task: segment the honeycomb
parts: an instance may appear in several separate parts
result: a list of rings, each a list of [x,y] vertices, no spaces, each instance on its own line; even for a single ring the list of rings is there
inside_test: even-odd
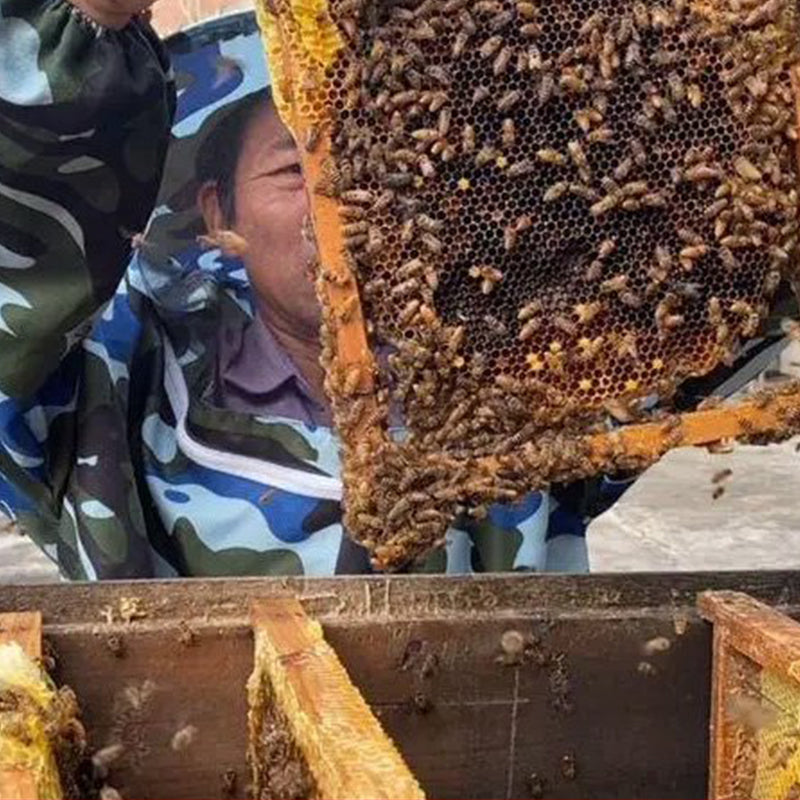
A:
[[[626,0],[273,0],[261,10],[279,109],[303,148],[318,246],[328,388],[344,444],[348,530],[375,552],[379,566],[398,564],[441,542],[448,523],[457,512],[485,515],[487,503],[514,500],[549,476],[574,477],[595,472],[577,434],[600,429],[609,409],[652,394],[668,399],[680,382],[734,358],[742,341],[755,335],[796,248],[798,227],[795,99],[792,80],[797,54],[796,8],[791,0],[674,0],[660,3]],[[382,432],[387,424],[403,425],[401,439]]]

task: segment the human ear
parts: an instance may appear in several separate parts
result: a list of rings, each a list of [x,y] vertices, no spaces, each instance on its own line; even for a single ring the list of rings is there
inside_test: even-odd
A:
[[[203,218],[206,230],[209,233],[221,230],[226,227],[224,216],[219,199],[217,183],[213,181],[207,181],[200,188],[197,195],[197,206]]]

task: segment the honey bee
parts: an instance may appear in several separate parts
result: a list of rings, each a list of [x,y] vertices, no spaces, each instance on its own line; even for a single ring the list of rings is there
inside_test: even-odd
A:
[[[421,305],[421,301],[417,299],[411,299],[398,316],[398,323],[400,326],[404,326],[410,323],[416,315],[419,310]]]
[[[418,157],[417,162],[420,172],[425,178],[433,178],[436,174],[436,169],[428,156],[424,154],[420,154]]]
[[[500,49],[503,44],[503,37],[499,35],[493,35],[488,38],[480,47],[478,51],[480,56],[485,59],[493,57]]]
[[[590,208],[590,212],[593,217],[598,218],[603,216],[618,207],[623,199],[619,193],[613,193],[607,195],[595,203]]]
[[[591,302],[589,303],[583,303],[575,305],[573,310],[579,324],[584,325],[590,324],[601,312],[603,308],[602,304],[598,302]]]
[[[472,99],[472,103],[475,104],[483,101],[487,99],[490,95],[490,91],[488,87],[484,86],[477,86],[473,93]]]
[[[451,53],[453,58],[457,59],[461,57],[465,51],[470,38],[470,34],[463,30],[459,30],[453,42]]]
[[[543,197],[544,203],[552,203],[562,198],[569,190],[569,182],[561,181],[550,186],[546,191]]]
[[[642,307],[642,298],[634,292],[628,290],[620,293],[619,298],[621,303],[626,306],[635,309]]]
[[[523,19],[530,20],[534,20],[538,15],[538,10],[535,4],[526,0],[517,0],[516,7],[517,14]]]
[[[570,193],[585,200],[590,203],[594,203],[598,198],[598,193],[590,187],[582,183],[569,183],[569,189]]]
[[[548,72],[542,74],[537,93],[537,99],[540,106],[543,106],[549,102],[553,95],[555,90],[555,81],[553,75]]]
[[[604,260],[614,253],[617,247],[617,243],[616,239],[609,239],[602,240],[598,250],[598,257],[600,260]]]
[[[695,83],[691,83],[686,88],[686,95],[692,108],[698,109],[703,105],[704,97],[701,87]]]
[[[573,336],[577,335],[577,326],[569,319],[561,315],[556,315],[553,319],[553,325],[560,330],[569,336]]]
[[[739,156],[734,163],[734,167],[740,176],[746,180],[757,182],[761,181],[763,177],[761,171],[756,168],[751,161],[743,156]]]
[[[489,266],[472,266],[469,271],[470,278],[481,280],[481,290],[484,295],[491,294],[495,287],[504,277],[501,271]]]
[[[519,321],[524,322],[541,313],[544,308],[540,300],[534,300],[522,307],[518,312],[517,317]]]
[[[537,72],[541,70],[543,66],[543,58],[540,49],[534,43],[528,46],[527,55],[527,63],[528,69],[532,72]]]
[[[304,146],[307,153],[312,153],[316,152],[322,137],[322,130],[321,126],[311,124],[305,132]]]
[[[399,298],[418,291],[421,285],[418,278],[410,278],[394,286],[390,292],[393,297]]]
[[[502,123],[502,142],[504,147],[508,149],[512,148],[516,141],[516,128],[513,119],[509,118],[505,118]]]
[[[588,88],[586,81],[572,71],[564,71],[559,78],[559,86],[563,89],[574,94],[580,94],[586,92]]]
[[[375,195],[367,189],[350,189],[342,193],[341,198],[345,203],[348,203],[354,205],[371,205],[375,198]]]
[[[512,89],[503,94],[497,104],[498,110],[502,113],[506,112],[519,102],[522,96],[521,90]]]
[[[583,278],[585,282],[592,283],[599,281],[602,276],[604,268],[603,260],[597,259],[590,263],[584,273]]]
[[[522,159],[516,162],[509,167],[506,174],[510,178],[515,178],[531,174],[535,168],[533,162],[528,159]]]
[[[536,154],[537,158],[544,163],[559,166],[563,166],[566,162],[566,158],[563,154],[556,150],[548,148],[538,149]]]
[[[623,274],[618,274],[604,281],[600,285],[601,291],[608,293],[618,293],[626,289],[629,279],[627,275]]]
[[[485,146],[476,154],[475,161],[475,165],[480,168],[494,161],[498,156],[497,152],[493,147]]]
[[[492,69],[493,74],[496,78],[505,73],[510,63],[514,52],[511,47],[505,46],[497,54],[493,62]]]
[[[597,143],[601,143],[605,144],[611,142],[614,136],[612,128],[606,127],[602,127],[590,132],[587,137],[587,141],[592,144]]]
[[[520,35],[527,38],[534,38],[540,35],[542,28],[538,23],[530,22],[522,25],[519,29]]]
[[[521,329],[518,337],[520,341],[526,342],[533,337],[543,326],[543,319],[535,317],[526,322]]]
[[[568,152],[573,162],[581,174],[586,176],[587,181],[590,178],[591,172],[588,160],[585,151],[579,142],[575,141],[570,141],[567,146]]]
[[[469,124],[465,124],[462,130],[462,149],[464,153],[471,153],[475,150],[476,144],[476,140],[474,127]]]
[[[440,239],[439,239],[430,233],[426,232],[420,236],[420,241],[424,248],[428,250],[431,254],[439,255],[443,252],[444,246]]]
[[[630,149],[634,159],[635,164],[640,167],[646,166],[647,161],[647,152],[644,146],[640,140],[632,137],[629,142]]]

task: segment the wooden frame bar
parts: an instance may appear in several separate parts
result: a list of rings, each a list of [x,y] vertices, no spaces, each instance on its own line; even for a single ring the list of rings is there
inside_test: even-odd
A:
[[[255,637],[255,679],[268,678],[276,702],[287,719],[294,739],[305,757],[321,798],[339,798],[353,800],[376,798],[424,798],[423,792],[392,742],[384,732],[333,650],[324,639],[321,626],[306,615],[299,601],[293,598],[272,598],[254,603],[251,614]]]
[[[748,716],[753,708],[762,708],[760,690],[763,670],[782,678],[800,684],[800,624],[766,605],[743,593],[722,591],[701,593],[698,600],[700,615],[714,624],[713,637],[712,696],[710,726],[710,751],[709,796],[713,800],[733,800],[753,797],[759,761],[762,757],[759,747],[759,731],[762,723]],[[758,703],[741,706],[742,698],[748,701],[758,696]]]

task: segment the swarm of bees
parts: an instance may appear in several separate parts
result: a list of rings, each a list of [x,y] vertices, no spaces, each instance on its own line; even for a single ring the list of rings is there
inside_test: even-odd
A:
[[[309,97],[318,99],[329,145],[311,198],[336,199],[348,265],[357,285],[373,351],[387,353],[377,370],[377,406],[352,397],[364,375],[335,376],[334,320],[328,315],[329,386],[345,447],[349,531],[375,551],[379,565],[397,564],[440,544],[454,513],[468,511],[481,517],[490,503],[515,500],[537,483],[537,470],[560,463],[565,477],[589,473],[584,454],[569,436],[598,424],[610,403],[623,404],[649,394],[669,396],[681,380],[733,359],[742,340],[754,336],[798,242],[795,105],[790,71],[798,58],[795,8],[792,0],[559,0],[332,0],[322,16],[335,26],[343,44],[332,64],[310,84]],[[370,425],[388,421],[391,410],[408,432],[402,443],[386,439],[370,448],[357,436],[359,418],[371,413]],[[285,23],[295,13],[292,0],[276,0],[271,10]],[[320,126],[304,137],[308,152],[320,146]],[[474,466],[484,456],[499,459],[489,471]]]

